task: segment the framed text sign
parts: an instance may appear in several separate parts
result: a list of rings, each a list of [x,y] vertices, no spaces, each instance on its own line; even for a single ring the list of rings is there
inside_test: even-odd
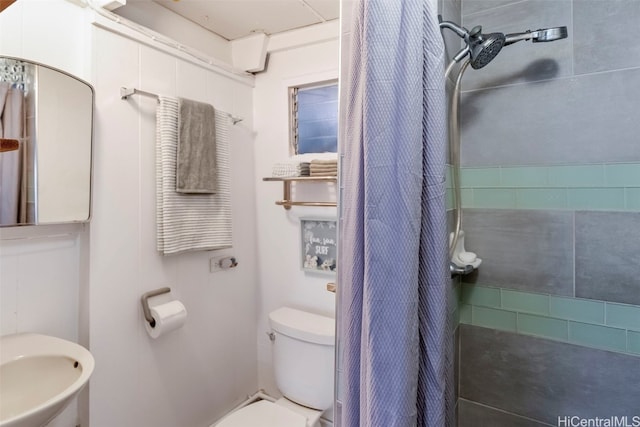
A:
[[[301,219],[301,226],[302,248],[301,261],[303,270],[313,272],[323,272],[330,273],[336,271],[337,239],[336,220],[310,219]]]

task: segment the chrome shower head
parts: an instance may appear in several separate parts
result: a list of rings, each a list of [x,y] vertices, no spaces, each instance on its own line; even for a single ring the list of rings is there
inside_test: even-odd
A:
[[[548,42],[566,38],[568,37],[568,31],[566,26],[562,26],[560,27],[551,28],[545,29],[540,29],[535,31],[536,36],[533,37],[532,42]]]
[[[506,38],[505,45],[509,45],[524,40],[530,40],[534,43],[541,42],[549,42],[563,39],[569,37],[566,25],[561,27],[557,27],[545,29],[540,29],[533,31],[528,30],[528,31],[521,33],[508,34],[504,37]]]
[[[495,58],[505,44],[505,35],[500,33],[481,34],[481,26],[475,26],[469,33],[470,64],[472,68],[479,69],[485,66]]]
[[[449,21],[442,21],[442,17],[439,16],[440,24],[440,28],[447,28],[455,33],[465,41],[465,46],[452,58],[456,62],[460,62],[465,56],[470,55],[470,65],[475,69],[479,69],[485,66],[494,59],[503,47],[524,40],[530,40],[535,43],[540,42],[548,42],[563,39],[568,37],[568,32],[566,26],[544,29],[504,35],[503,33],[498,33],[482,34],[482,26],[476,26],[470,31],[463,27]]]

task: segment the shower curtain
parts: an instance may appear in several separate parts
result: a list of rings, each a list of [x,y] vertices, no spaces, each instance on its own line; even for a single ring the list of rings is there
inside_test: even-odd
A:
[[[453,426],[453,338],[449,323],[448,304],[449,286],[444,191],[446,130],[444,74],[444,49],[437,19],[436,5],[431,0],[356,0],[353,11],[351,57],[346,89],[348,98],[341,147],[341,198],[338,287],[339,297],[339,348],[337,425],[343,427],[364,427]]]
[[[18,88],[13,88],[9,83],[0,81],[0,138],[15,139],[21,142],[18,150],[0,153],[0,224],[15,224],[21,219],[19,215],[24,211],[20,209],[23,182],[22,177],[23,146],[22,142],[24,117],[23,110],[23,92]]]

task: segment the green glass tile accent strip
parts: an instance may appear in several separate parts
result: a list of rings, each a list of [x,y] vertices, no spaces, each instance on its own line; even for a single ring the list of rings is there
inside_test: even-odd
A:
[[[449,315],[450,317],[450,321],[454,328],[458,326],[460,322],[460,314],[458,309],[454,309]]]
[[[445,190],[445,202],[446,210],[450,210],[454,208],[454,198],[453,191],[450,187]]]
[[[517,329],[518,333],[538,336],[556,340],[567,341],[568,339],[568,321],[546,317],[526,314],[518,313],[517,318]]]
[[[625,209],[628,210],[636,211],[640,210],[640,188],[625,188]]]
[[[451,289],[452,293],[452,297],[456,303],[456,305],[460,305],[458,304],[461,300],[462,296],[462,284],[458,281],[454,284]]]
[[[550,187],[565,187],[569,188],[590,187],[600,187],[605,185],[605,169],[603,165],[576,165],[572,166],[557,166],[548,168],[548,178]]]
[[[497,309],[477,306],[472,306],[472,324],[478,326],[512,332],[516,332],[516,313]]]
[[[640,354],[640,333],[631,331],[627,331],[627,351],[630,353]]]
[[[459,323],[468,324],[472,324],[472,306],[467,304],[464,304],[460,306],[459,311]]]
[[[600,324],[604,324],[605,303],[597,301],[550,296],[550,312],[551,316],[563,319],[572,320],[588,323]]]
[[[461,183],[461,188],[485,188],[500,187],[500,168],[463,168],[460,173]]]
[[[462,289],[461,302],[464,304],[470,304],[480,306],[500,308],[501,306],[501,293],[500,289],[479,286],[462,283]]]
[[[546,295],[530,293],[501,289],[501,294],[502,308],[519,312],[539,314],[549,315],[549,296]]]
[[[621,352],[625,352],[627,347],[627,334],[625,330],[613,328],[605,326],[594,325],[569,321],[569,342],[585,346]]]
[[[478,188],[474,190],[473,207],[478,208],[514,209],[517,207],[516,198],[516,191],[512,189],[500,189]]]
[[[472,189],[461,189],[461,193],[462,205],[464,208],[473,207],[474,201],[474,190]]]
[[[521,209],[627,210],[634,211],[640,210],[640,163],[608,164],[548,166],[497,167],[479,168],[471,167],[461,168],[461,181],[463,189],[463,207],[470,208]],[[447,168],[447,186],[451,186],[450,167]]]
[[[576,188],[568,190],[568,199],[569,207],[573,209],[613,210],[623,210],[625,206],[625,193],[623,188]]]
[[[640,331],[640,307],[629,305],[606,303],[606,325],[616,327]]]
[[[548,187],[548,169],[545,167],[503,167],[501,170],[501,187],[514,187],[518,188],[529,187]]]
[[[640,186],[640,164],[610,164],[604,166],[605,170],[605,179],[607,186],[618,187],[636,187]]]
[[[460,287],[460,295],[456,322],[568,342],[589,347],[640,355],[640,306],[540,294],[462,283]],[[452,290],[454,298],[456,289]]]
[[[522,209],[565,209],[569,207],[568,202],[568,193],[566,189],[554,189],[532,188],[526,189],[518,189],[516,192],[516,207]]]

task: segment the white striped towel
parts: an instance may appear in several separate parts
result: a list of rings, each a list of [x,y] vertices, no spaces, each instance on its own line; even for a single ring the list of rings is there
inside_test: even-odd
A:
[[[176,159],[178,135],[178,99],[160,95],[157,111],[156,128],[156,188],[157,250],[165,255],[197,250],[211,250],[232,247],[232,233],[231,210],[229,117],[227,113],[216,110],[216,129],[218,177],[216,194],[184,194],[176,192]]]
[[[304,163],[294,162],[288,161],[290,162],[282,162],[274,164],[272,168],[272,177],[290,177],[309,176],[309,163]]]

